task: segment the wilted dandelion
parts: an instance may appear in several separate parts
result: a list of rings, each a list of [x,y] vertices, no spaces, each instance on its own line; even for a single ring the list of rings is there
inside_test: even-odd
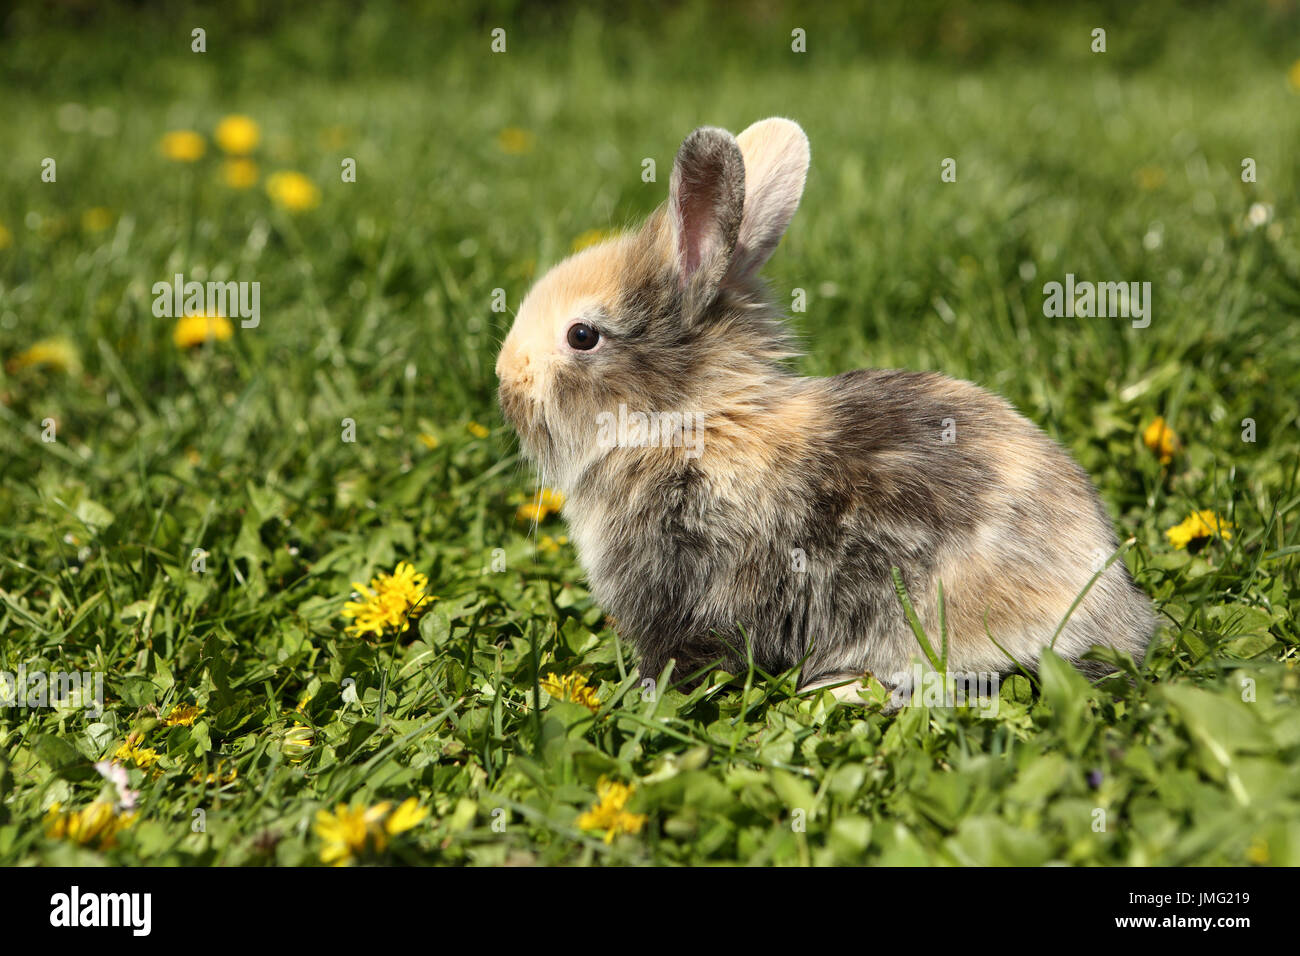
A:
[[[279,171],[268,177],[266,187],[268,193],[274,202],[290,212],[299,212],[309,210],[320,204],[320,192],[313,182],[301,173],[290,171]]]
[[[204,140],[198,133],[191,130],[179,130],[166,133],[160,141],[160,147],[163,154],[168,159],[179,162],[195,162],[203,156],[206,148]]]
[[[514,155],[529,153],[533,148],[535,141],[534,135],[530,132],[517,127],[505,127],[498,133],[498,144],[500,149],[507,154]]]
[[[1211,510],[1200,510],[1191,514],[1181,523],[1167,530],[1166,535],[1173,546],[1178,549],[1187,548],[1191,543],[1212,537],[1216,533],[1225,540],[1231,539],[1234,525],[1220,518]]]
[[[605,830],[604,841],[609,844],[620,833],[639,833],[648,819],[646,815],[629,813],[624,809],[636,790],[634,786],[612,781],[602,776],[597,785],[598,800],[590,809],[579,816],[577,822],[578,827],[585,830]]]
[[[534,501],[519,506],[516,516],[517,520],[542,522],[549,514],[561,512],[565,499],[564,495],[556,489],[542,488]]]
[[[173,340],[178,348],[187,348],[199,345],[209,340],[222,341],[229,340],[233,334],[233,326],[227,318],[220,316],[193,315],[180,317],[174,327]]]
[[[600,710],[600,703],[596,690],[588,685],[587,679],[584,675],[576,673],[560,676],[550,673],[540,683],[540,687],[554,698],[580,704],[594,713]]]
[[[33,367],[47,367],[63,372],[78,373],[82,367],[78,350],[70,340],[60,337],[40,340],[12,359],[9,365],[11,370]]]
[[[250,159],[237,158],[226,160],[222,165],[222,180],[229,188],[241,190],[250,188],[256,184],[258,177],[258,165]]]
[[[346,628],[347,633],[357,637],[372,632],[377,638],[387,631],[400,631],[430,603],[437,598],[424,595],[428,587],[428,577],[416,571],[411,564],[404,562],[398,564],[392,575],[380,573],[367,586],[353,582],[357,599],[346,603],[341,614],[354,622]]]
[[[1177,436],[1161,416],[1157,416],[1146,428],[1143,433],[1143,442],[1145,446],[1157,455],[1161,464],[1169,464],[1173,456],[1180,448],[1180,443]]]
[[[236,114],[225,116],[219,123],[215,132],[215,139],[221,150],[231,155],[242,156],[251,153],[260,141],[260,130],[258,124],[248,116]]]
[[[45,830],[47,836],[58,839],[66,839],[81,845],[96,844],[101,850],[115,846],[117,836],[132,825],[136,818],[136,813],[119,813],[111,802],[104,800],[97,800],[80,811],[62,812],[60,803],[53,803],[47,812]]]

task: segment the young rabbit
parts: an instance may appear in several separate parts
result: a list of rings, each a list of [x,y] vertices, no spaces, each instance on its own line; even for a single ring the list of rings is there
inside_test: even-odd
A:
[[[668,200],[639,229],[578,253],[553,268],[528,294],[498,356],[499,403],[545,482],[564,491],[564,515],[595,598],[639,649],[641,675],[656,678],[671,658],[681,678],[720,658],[731,672],[745,666],[747,638],[755,664],[774,673],[803,661],[800,688],[842,684],[838,696],[855,699],[854,679],[869,673],[894,685],[922,652],[896,592],[890,568],[899,568],[913,606],[937,651],[939,644],[938,588],[942,581],[950,671],[999,672],[1035,665],[1075,601],[1117,546],[1109,517],[1085,473],[1059,446],[1001,399],[970,383],[930,372],[859,370],[824,379],[799,378],[786,365],[794,353],[787,329],[756,274],[775,249],[800,200],[809,163],[808,140],[795,122],[772,117],[738,135],[706,126],[687,136],[675,158]],[[1109,645],[1141,659],[1154,625],[1150,603],[1117,558],[1095,580],[1055,639],[1055,652],[1075,662],[1094,645]]]

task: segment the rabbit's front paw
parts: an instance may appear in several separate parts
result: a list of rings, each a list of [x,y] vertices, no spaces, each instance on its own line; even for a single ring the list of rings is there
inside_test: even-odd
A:
[[[849,704],[863,706],[875,704],[882,705],[887,713],[895,709],[885,697],[889,687],[873,679],[871,674],[840,674],[818,678],[800,689],[800,695],[828,690],[837,701]]]

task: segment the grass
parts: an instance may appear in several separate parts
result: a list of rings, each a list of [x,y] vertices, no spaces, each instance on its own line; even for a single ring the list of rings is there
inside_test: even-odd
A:
[[[416,800],[430,815],[357,856],[387,863],[1300,864],[1300,673],[1296,672],[1300,362],[1297,96],[1287,80],[1296,11],[1279,5],[1255,18],[1147,7],[1135,22],[1105,4],[1066,15],[991,5],[897,14],[863,7],[852,31],[830,13],[711,14],[691,3],[633,23],[503,4],[464,19],[430,10],[346,12],[327,4],[305,19],[266,22],[250,11],[208,18],[208,53],[190,53],[186,28],[134,10],[82,20],[24,4],[10,21],[0,121],[0,359],[0,670],[102,672],[107,706],[93,719],[75,706],[0,709],[0,864],[314,864],[322,857],[317,811]],[[894,715],[793,694],[793,675],[713,675],[696,690],[643,694],[632,657],[592,601],[558,515],[518,520],[537,488],[494,404],[493,356],[511,313],[492,311],[496,288],[513,311],[533,279],[587,231],[633,223],[663,199],[675,146],[697,124],[739,127],[773,113],[797,118],[812,139],[813,167],[804,203],[767,273],[781,302],[804,290],[802,371],[820,376],[866,365],[938,369],[997,390],[1072,451],[1093,477],[1130,546],[1122,556],[1157,603],[1162,625],[1140,678],[1092,683],[1058,662],[1003,682],[996,717],[965,708],[909,706]],[[172,321],[152,315],[152,285],[176,274],[261,283],[261,325],[190,350],[172,344]],[[427,576],[437,599],[405,633],[352,637],[341,614],[354,586],[407,561]],[[93,767],[136,734],[147,768],[124,756],[138,814],[109,846],[46,833],[51,803],[76,812],[115,792]],[[1045,318],[1042,285],[1069,272],[1084,280],[1152,282],[1153,322]],[[225,187],[211,130],[228,113],[249,114],[262,128],[257,188]],[[636,785],[623,811],[646,819],[613,839],[582,823],[603,778]],[[261,184],[274,169],[300,170],[320,188],[319,206],[294,214],[272,203]],[[1174,549],[1164,532],[1200,508],[1221,513],[1235,529],[1194,549]],[[61,336],[77,349],[80,367],[26,366],[16,358],[35,342]],[[208,152],[194,164],[167,161],[156,145],[166,130],[199,130]],[[551,697],[538,683],[549,674],[586,676],[599,710]],[[1184,443],[1167,467],[1142,445],[1142,429],[1162,414]],[[190,727],[162,722],[181,703],[203,709]],[[490,55],[488,30],[508,26],[508,53]],[[1109,25],[1108,53],[1089,53],[1089,30]],[[804,24],[810,52],[790,53],[790,27]],[[957,183],[939,181],[944,157],[957,159]],[[44,157],[57,159],[57,182],[39,181]],[[356,159],[357,182],[340,182],[342,158]],[[1258,183],[1241,182],[1242,158],[1256,160]],[[657,183],[642,183],[643,159],[656,160]]]

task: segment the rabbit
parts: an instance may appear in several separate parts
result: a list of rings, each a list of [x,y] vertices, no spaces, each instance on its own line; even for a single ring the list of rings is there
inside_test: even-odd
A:
[[[950,671],[1004,674],[1018,666],[1032,669],[1046,646],[1096,677],[1109,670],[1081,657],[1098,644],[1142,658],[1155,624],[1151,604],[1119,559],[1110,517],[1085,472],[1061,447],[1002,399],[975,385],[932,372],[867,369],[825,378],[802,378],[790,369],[792,335],[757,274],[783,235],[801,199],[810,160],[809,142],[798,123],[770,117],[734,136],[722,128],[699,127],[685,139],[675,157],[667,200],[638,228],[578,252],[552,268],[529,290],[502,345],[496,366],[501,411],[519,435],[521,451],[566,498],[562,511],[595,599],[638,650],[640,676],[658,679],[671,659],[677,677],[697,674],[715,661],[734,674],[752,662],[773,675],[800,666],[798,691],[831,687],[838,698],[860,703],[867,674],[896,689],[921,661],[921,648],[895,588],[892,569],[898,568],[919,620],[937,650],[941,584]]]

